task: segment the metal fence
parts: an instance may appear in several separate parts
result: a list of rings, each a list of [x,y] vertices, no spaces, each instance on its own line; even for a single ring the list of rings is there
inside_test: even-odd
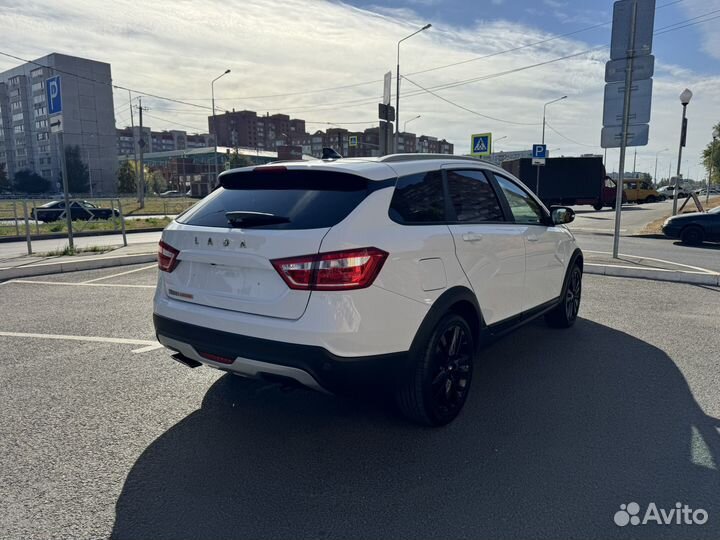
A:
[[[0,237],[26,240],[28,255],[32,254],[32,239],[42,239],[57,233],[65,233],[71,244],[71,231],[66,227],[68,214],[64,200],[51,201],[32,199],[0,199]],[[69,207],[72,233],[85,232],[90,230],[109,231],[122,234],[123,245],[127,246],[125,216],[120,198],[104,198],[100,199],[69,199]],[[98,230],[93,224],[100,222],[108,225]]]

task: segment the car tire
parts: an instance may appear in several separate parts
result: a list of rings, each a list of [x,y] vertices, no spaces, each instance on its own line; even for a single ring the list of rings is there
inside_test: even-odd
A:
[[[450,423],[459,413],[463,407],[470,389],[476,346],[472,331],[466,320],[458,314],[449,313],[441,318],[428,337],[412,355],[410,366],[396,392],[396,401],[402,414],[411,421],[428,426],[440,426]]]
[[[602,210],[603,206],[603,205],[599,203],[594,203],[593,206],[594,210],[598,211]]]
[[[581,302],[582,288],[582,271],[580,265],[575,263],[569,271],[560,301],[556,307],[555,307],[545,315],[546,322],[550,327],[557,328],[568,328],[574,325],[577,318]]]
[[[682,230],[681,237],[681,242],[690,245],[699,245],[703,243],[704,237],[704,232],[702,228],[694,225],[690,225]]]

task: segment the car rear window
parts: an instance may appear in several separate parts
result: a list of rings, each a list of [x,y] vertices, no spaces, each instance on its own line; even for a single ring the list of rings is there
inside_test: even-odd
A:
[[[372,190],[382,186],[383,182],[370,181],[360,176],[330,171],[287,170],[283,169],[277,170],[244,171],[221,176],[221,187],[176,219],[180,223],[199,226],[226,228],[230,226],[225,212],[253,212],[274,214],[288,219],[287,223],[256,224],[253,229],[308,229],[332,227],[347,217]]]

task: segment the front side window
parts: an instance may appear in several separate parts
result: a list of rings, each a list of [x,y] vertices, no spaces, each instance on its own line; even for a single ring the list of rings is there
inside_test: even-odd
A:
[[[514,219],[516,223],[529,224],[535,225],[544,224],[543,211],[539,204],[524,190],[516,184],[503,176],[494,175],[506,198]]]
[[[400,223],[435,223],[445,221],[445,201],[442,182],[442,173],[438,170],[400,177],[397,182],[390,206],[390,218]]]
[[[457,222],[468,223],[495,222],[504,220],[500,204],[494,191],[487,178],[483,172],[475,170],[459,171],[452,170],[447,172],[448,190],[456,216]]]

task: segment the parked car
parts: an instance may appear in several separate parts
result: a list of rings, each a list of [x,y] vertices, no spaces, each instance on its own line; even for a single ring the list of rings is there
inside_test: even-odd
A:
[[[684,243],[692,245],[697,245],[701,244],[705,241],[716,242],[720,242],[720,207],[716,207],[706,212],[697,212],[677,215],[669,218],[664,222],[662,230],[666,237],[675,239],[679,239]]]
[[[638,204],[658,202],[664,200],[664,196],[656,190],[648,180],[628,179],[623,181],[624,187],[623,185],[624,192],[627,197],[627,201]]]
[[[720,195],[720,188],[712,187],[709,190],[711,198],[713,196],[715,196]],[[707,195],[707,188],[703,188],[698,190],[697,189],[696,194],[699,196],[703,196]]]
[[[73,201],[70,203],[71,215],[71,219],[76,220],[107,219],[120,216],[118,209],[101,208],[87,201]],[[48,222],[52,222],[65,217],[65,201],[53,201],[42,205],[31,211],[31,217],[39,221]]]
[[[566,328],[574,324],[580,307],[583,256],[566,224],[573,220],[574,212],[565,206],[547,210],[526,186],[503,169],[468,157],[412,154],[369,158],[287,162],[225,171],[219,177],[221,187],[177,218],[163,232],[158,251],[159,278],[154,300],[154,325],[159,342],[175,352],[174,358],[189,367],[210,366],[238,375],[304,385],[318,390],[339,393],[386,388],[393,392],[404,415],[420,424],[446,425],[460,412],[470,389],[478,345],[542,314],[550,326]]]
[[[158,196],[162,198],[169,198],[182,197],[184,196],[182,192],[175,190],[169,190],[159,194]]]
[[[674,199],[674,186],[663,186],[657,190],[660,194],[665,196],[670,199]],[[690,196],[691,190],[682,186],[678,186],[678,198],[686,198]]]

